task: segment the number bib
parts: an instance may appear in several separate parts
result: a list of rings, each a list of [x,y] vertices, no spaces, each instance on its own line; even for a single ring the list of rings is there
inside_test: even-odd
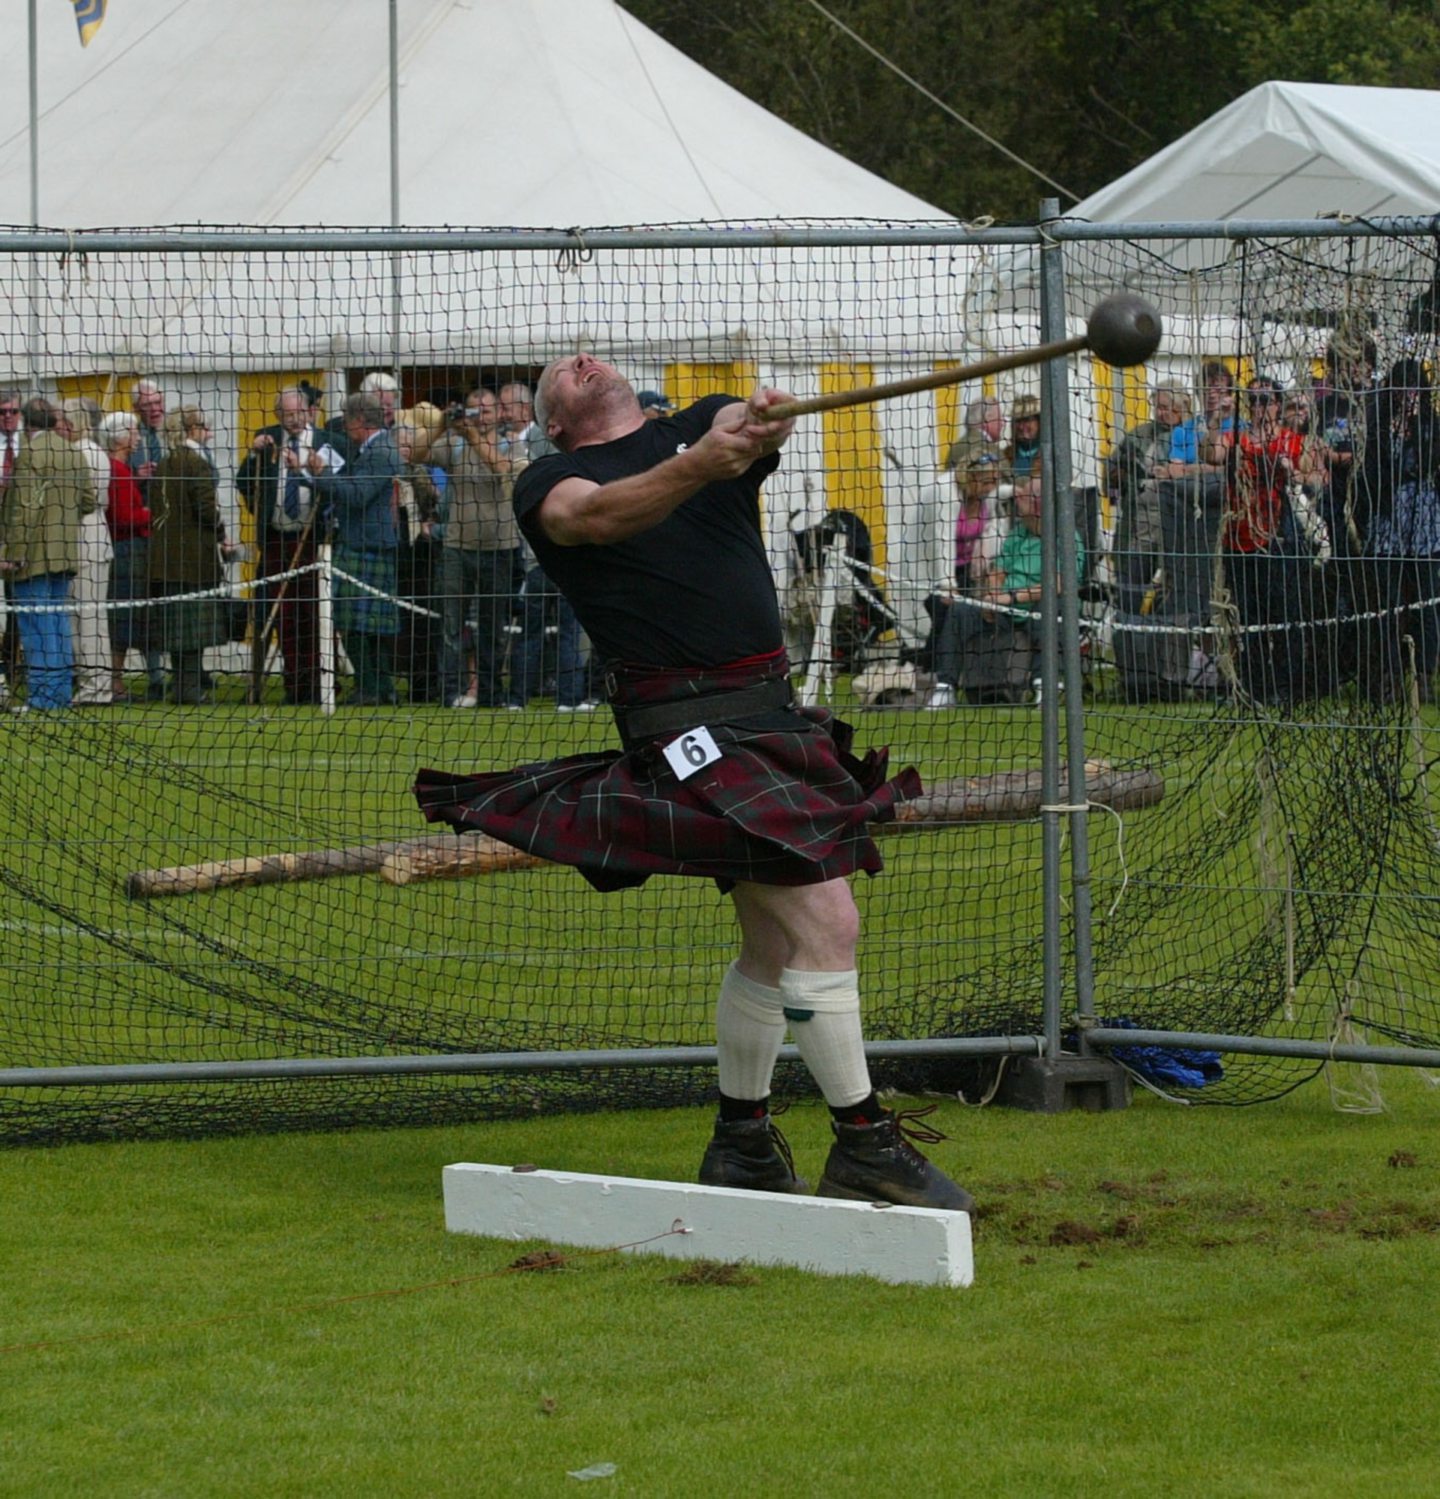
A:
[[[695,773],[723,757],[708,728],[702,726],[685,732],[663,748],[663,754],[678,778],[682,782]]]

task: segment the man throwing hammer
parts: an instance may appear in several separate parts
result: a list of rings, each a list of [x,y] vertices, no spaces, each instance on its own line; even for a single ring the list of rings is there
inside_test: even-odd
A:
[[[834,1139],[818,1188],[820,1195],[969,1211],[972,1198],[914,1148],[910,1138],[939,1139],[877,1104],[864,1057],[856,963],[859,916],[846,876],[882,866],[866,823],[893,818],[896,803],[921,790],[914,769],[887,780],[885,752],[851,755],[849,726],[793,702],[774,584],[760,533],[758,496],[793,423],[766,420],[765,408],[789,398],[767,389],[746,402],[716,395],[659,421],[646,421],[630,383],[611,366],[581,352],[548,365],[537,390],[536,419],[560,451],[531,463],[515,484],[514,510],[540,564],[569,600],[606,665],[606,687],[624,748],[469,778],[422,770],[415,791],[427,818],[484,831],[530,853],[573,865],[602,892],[638,885],[656,873],[712,877],[733,901],[740,930],[740,953],[721,983],[717,1012],[720,1113],[699,1171],[705,1184],[784,1192],[806,1191],[768,1109],[772,1072],[788,1026],[831,1110]]]

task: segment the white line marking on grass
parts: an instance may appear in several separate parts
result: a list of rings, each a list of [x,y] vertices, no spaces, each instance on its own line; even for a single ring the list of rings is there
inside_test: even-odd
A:
[[[187,932],[168,929],[93,929],[81,926],[23,920],[0,921],[0,932],[13,932],[33,936],[58,938],[69,940],[74,938],[109,941],[192,943],[199,940]]]

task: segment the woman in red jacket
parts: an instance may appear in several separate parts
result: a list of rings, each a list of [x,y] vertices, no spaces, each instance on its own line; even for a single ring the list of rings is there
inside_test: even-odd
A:
[[[148,558],[151,516],[129,462],[135,447],[138,432],[137,419],[129,412],[116,412],[101,419],[101,439],[110,459],[110,477],[104,510],[114,551],[108,594],[111,603],[148,599]],[[131,648],[144,653],[148,646],[148,608],[142,607],[112,609],[109,616],[112,659],[112,697],[117,702],[125,700],[124,665]]]

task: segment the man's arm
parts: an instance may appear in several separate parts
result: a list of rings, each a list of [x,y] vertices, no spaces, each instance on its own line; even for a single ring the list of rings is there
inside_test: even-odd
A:
[[[493,428],[483,429],[474,421],[462,421],[455,423],[452,430],[461,436],[482,462],[494,472],[504,474],[512,473],[516,467],[512,459],[500,452],[497,431]]]
[[[273,430],[268,428],[257,434],[236,474],[236,487],[242,501],[251,513],[255,512],[258,498],[267,481],[272,488],[276,479],[275,458],[277,446]]]
[[[602,485],[577,477],[563,479],[548,492],[536,512],[543,533],[559,546],[610,545],[653,528],[709,482],[742,476],[756,461],[777,451],[788,437],[794,421],[772,422],[764,419],[764,407],[791,398],[779,391],[763,390],[748,402],[733,402],[717,410],[710,428],[696,444],[639,474]]]

